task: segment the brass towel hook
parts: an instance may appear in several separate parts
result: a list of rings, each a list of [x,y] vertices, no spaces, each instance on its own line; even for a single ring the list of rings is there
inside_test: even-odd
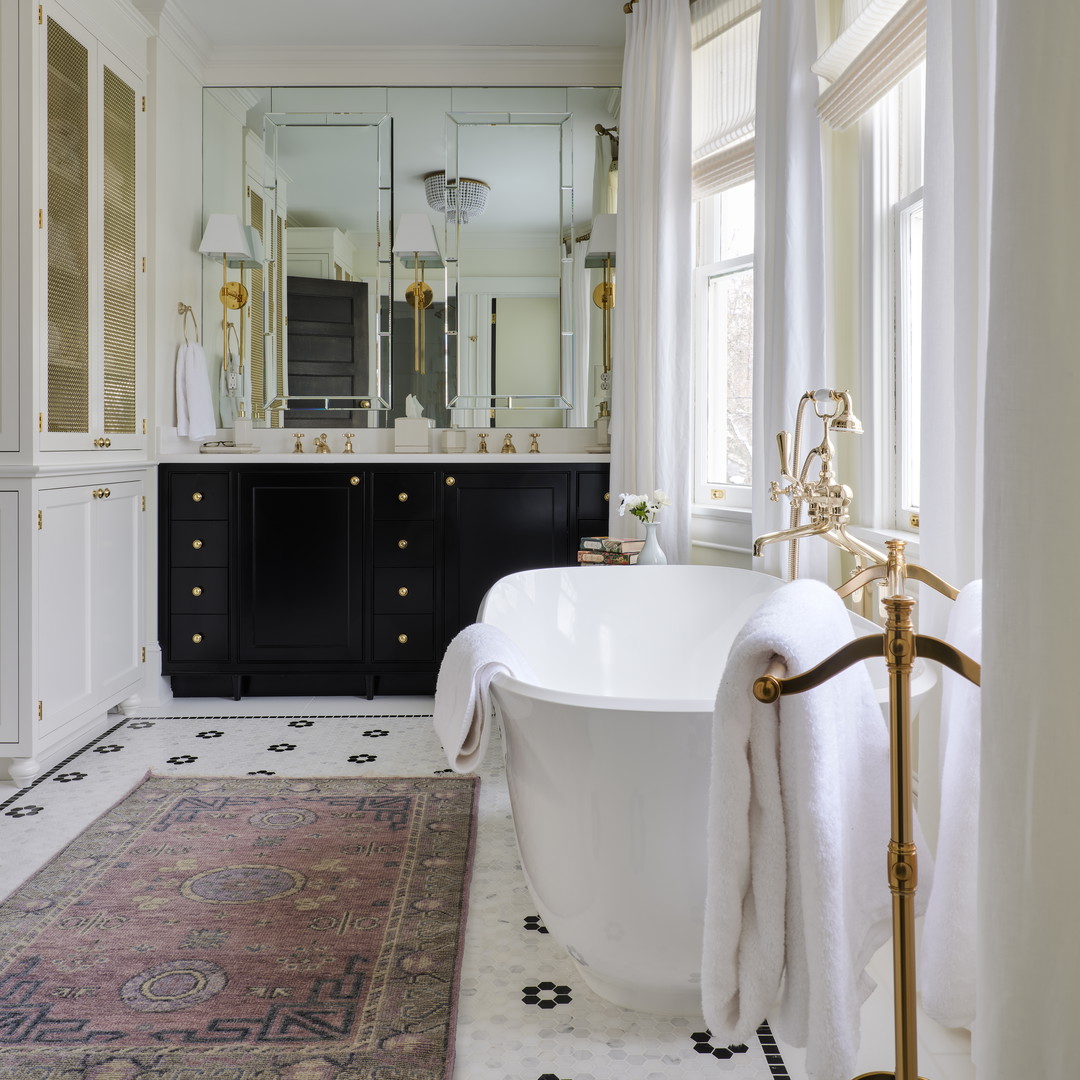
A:
[[[624,4],[623,9],[625,14],[632,14],[634,6],[639,0],[628,0]]]
[[[187,324],[187,319],[190,315],[195,331],[195,343],[199,344],[199,331],[197,321],[192,306],[180,301],[178,304],[178,314],[183,317],[183,329],[185,344],[190,344],[188,337]]]

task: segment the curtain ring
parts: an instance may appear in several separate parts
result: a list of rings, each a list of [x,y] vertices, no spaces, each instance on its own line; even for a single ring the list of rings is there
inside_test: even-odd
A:
[[[639,0],[628,0],[623,6],[624,14],[632,14],[633,12],[634,6]]]

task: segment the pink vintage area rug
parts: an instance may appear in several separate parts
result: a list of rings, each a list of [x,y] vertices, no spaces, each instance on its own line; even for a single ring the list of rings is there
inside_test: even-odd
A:
[[[447,1080],[452,1070],[458,975],[475,830],[478,781],[468,778],[290,780],[277,777],[197,779],[153,776],[146,779],[0,906],[0,1079],[5,1080]]]

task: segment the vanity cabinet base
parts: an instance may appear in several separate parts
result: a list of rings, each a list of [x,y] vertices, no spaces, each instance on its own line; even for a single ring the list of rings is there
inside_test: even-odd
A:
[[[195,697],[431,695],[447,642],[471,621],[487,588],[507,572],[575,563],[579,537],[606,520],[607,464],[466,464],[454,469],[399,463],[347,465],[302,462],[292,466],[250,464],[160,465],[159,631],[162,647],[162,674],[170,678],[174,695]]]

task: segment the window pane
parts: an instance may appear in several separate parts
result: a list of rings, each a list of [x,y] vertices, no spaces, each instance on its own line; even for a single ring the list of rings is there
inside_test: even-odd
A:
[[[899,219],[901,254],[897,370],[899,481],[901,510],[909,513],[919,510],[920,490],[919,486],[921,413],[922,278],[923,255],[923,204],[921,200],[902,210]]]
[[[722,207],[721,216],[720,259],[725,260],[743,257],[752,253],[754,249],[754,182],[750,181],[721,192]]]
[[[749,485],[751,480],[753,311],[753,269],[747,268],[711,277],[708,283],[707,312],[708,443],[707,454],[707,484]]]

